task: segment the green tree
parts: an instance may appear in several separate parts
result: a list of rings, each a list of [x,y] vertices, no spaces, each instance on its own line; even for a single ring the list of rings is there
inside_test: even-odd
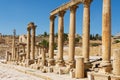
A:
[[[75,37],[75,43],[78,43],[80,39],[78,36],[76,39]]]
[[[44,32],[44,36],[43,34],[44,37],[48,36],[47,32]]]
[[[43,49],[44,48],[46,51],[47,52],[48,52],[49,46],[49,42],[47,40],[43,40],[39,43],[40,47],[41,45]]]
[[[64,42],[67,41],[68,41],[68,34],[66,33],[62,34],[64,35]]]
[[[91,33],[90,36],[90,40],[93,40],[93,37]]]

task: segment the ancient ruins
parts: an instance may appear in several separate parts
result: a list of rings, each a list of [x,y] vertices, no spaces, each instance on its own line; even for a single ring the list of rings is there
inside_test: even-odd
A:
[[[70,77],[78,79],[87,77],[90,80],[120,80],[120,50],[118,49],[114,50],[113,57],[113,61],[111,61],[111,0],[103,0],[103,4],[102,23],[102,59],[93,61],[90,61],[89,54],[89,46],[90,38],[89,40],[90,30],[90,9],[91,3],[95,0],[71,0],[71,1],[51,11],[50,16],[50,26],[49,45],[49,50],[47,54],[43,47],[39,46],[35,41],[35,39],[36,25],[32,22],[28,24],[27,31],[27,43],[21,42],[15,42],[15,30],[12,44],[12,52],[8,51],[6,51],[6,59],[8,64],[14,64],[32,68],[35,69],[41,70],[44,73],[48,73],[46,72],[53,73],[60,74],[60,75],[69,73]],[[82,56],[77,56],[79,57],[75,58],[75,43],[76,15],[76,11],[78,7],[79,4],[83,4],[84,5],[83,10],[83,24],[82,47]],[[63,46],[64,21],[64,16],[66,12],[66,10],[70,10],[70,14],[69,39],[69,51],[68,60],[64,60],[64,55],[63,50],[64,44]],[[58,17],[58,52],[56,56],[54,53],[54,26],[55,22],[54,22],[56,17]]]

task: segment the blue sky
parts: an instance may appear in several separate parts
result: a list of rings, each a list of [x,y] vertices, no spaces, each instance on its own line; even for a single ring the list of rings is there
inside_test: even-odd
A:
[[[26,34],[26,28],[28,23],[32,21],[33,22],[38,26],[37,29],[36,33],[39,34],[44,33],[45,31],[49,33],[49,19],[50,11],[51,11],[59,6],[64,3],[71,0],[0,0],[0,33],[7,34],[12,34],[13,29],[15,28],[17,32],[17,34],[21,35],[22,34]],[[95,34],[97,33],[101,34],[102,26],[102,0],[93,0],[93,1],[91,5],[91,24],[90,31],[91,34]],[[111,0],[112,6],[112,34],[117,34],[115,33],[120,32],[120,8],[120,0]],[[77,8],[76,17],[76,33],[81,34],[82,34],[82,26],[83,6],[84,5],[80,4],[78,10]],[[65,27],[64,32],[67,33],[69,32],[69,20],[70,12],[68,9],[67,11],[64,18],[65,23]],[[55,21],[55,32],[59,31],[58,30],[58,18],[56,18]]]

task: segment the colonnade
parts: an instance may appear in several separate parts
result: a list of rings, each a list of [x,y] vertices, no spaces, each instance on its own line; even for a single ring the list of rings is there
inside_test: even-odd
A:
[[[102,24],[102,57],[103,61],[102,61],[101,65],[104,66],[103,64],[109,65],[110,63],[111,45],[111,6],[110,4],[111,0],[103,0],[103,7]],[[93,0],[85,0],[83,3],[84,7],[83,8],[84,12],[83,10],[83,27],[82,44],[82,54],[84,58],[84,62],[87,63],[89,62],[89,46],[90,42],[89,38],[90,32],[90,5],[92,1]],[[69,51],[68,60],[70,65],[73,65],[74,64],[75,56],[75,35],[76,19],[76,13],[77,5],[74,5],[69,7],[70,11],[70,22],[69,39]],[[63,41],[64,25],[64,18],[65,10],[61,11],[58,11],[58,41],[58,52],[57,57],[59,65],[60,64],[64,63],[63,56]],[[54,60],[54,47],[53,49],[54,45],[54,23],[56,16],[57,15],[50,15],[50,34],[49,43],[50,41],[49,46],[49,60]],[[53,13],[55,12],[53,9]],[[53,64],[52,62],[49,64]],[[107,64],[108,62],[109,64]],[[57,9],[56,10],[57,12]]]
[[[76,11],[78,7],[77,5],[73,5],[75,6],[71,6],[69,7],[70,11],[70,21],[69,36],[69,50],[68,59],[69,65],[70,65],[74,66],[75,60],[75,41],[76,25]],[[85,59],[85,62],[88,62],[89,60],[89,41],[90,25],[90,8],[91,0],[87,1],[85,1],[84,4],[84,9],[83,24],[83,55]],[[63,55],[63,41],[64,25],[64,17],[65,11],[60,11],[58,14],[58,52],[57,56],[58,62],[59,64],[64,65],[63,62],[64,64]],[[50,18],[50,36],[49,43],[50,41],[49,48],[49,59],[55,60],[54,59],[54,48],[53,50],[54,42],[54,21],[56,17],[55,15],[51,15]]]

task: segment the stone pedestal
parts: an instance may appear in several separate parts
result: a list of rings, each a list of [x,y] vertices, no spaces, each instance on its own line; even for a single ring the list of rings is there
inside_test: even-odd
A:
[[[84,78],[84,58],[80,57],[76,59],[76,67],[75,74],[75,78],[79,79],[80,78]]]
[[[120,49],[115,49],[113,55],[113,74],[114,74],[118,76],[120,76]]]

